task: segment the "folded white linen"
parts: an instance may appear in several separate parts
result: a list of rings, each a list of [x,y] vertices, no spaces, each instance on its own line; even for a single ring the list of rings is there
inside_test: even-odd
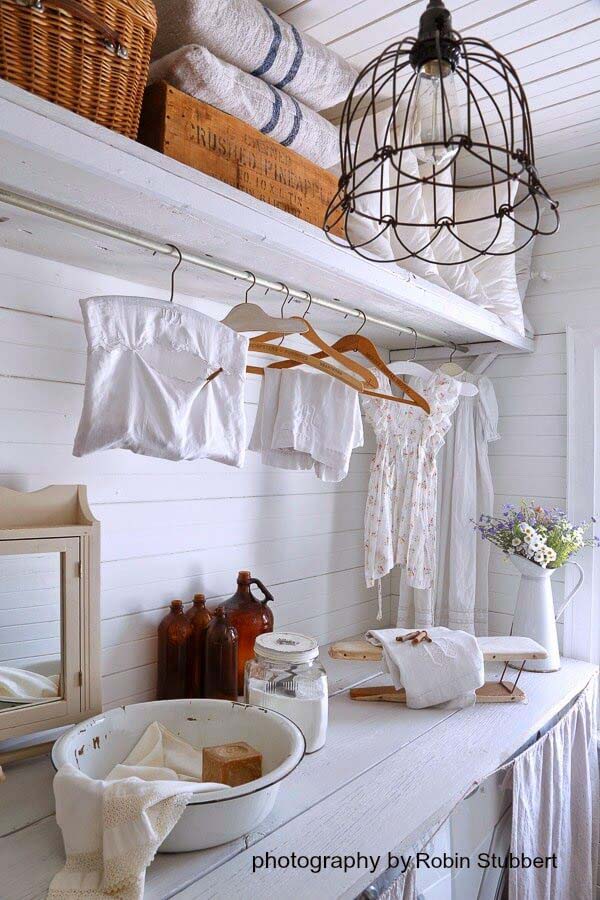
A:
[[[176,781],[145,781],[135,778],[109,782],[90,778],[68,763],[57,772],[54,781],[57,822],[62,832],[66,854],[66,865],[52,879],[47,900],[103,900],[109,898],[120,900],[141,900],[144,892],[145,870],[153,859],[160,845],[178,821],[191,795],[192,786]]]
[[[158,59],[190,43],[202,44],[220,58],[244,71],[259,77],[316,110],[328,108],[346,99],[357,77],[357,70],[334,52],[286,22],[257,0],[155,0],[159,23],[158,33],[153,47],[153,59]]]
[[[181,780],[202,782],[202,752],[172,733],[159,722],[155,722],[148,726],[141,738],[123,762],[112,770],[107,777],[107,781],[119,777],[117,770],[122,773],[124,769],[141,768],[147,770],[154,769],[158,772],[167,772],[171,773],[168,777]],[[132,771],[125,772],[125,776],[136,774]]]
[[[475,701],[475,692],[485,681],[483,654],[475,637],[465,632],[441,627],[426,629],[432,640],[414,645],[410,642],[397,642],[396,637],[409,633],[412,629],[397,628],[372,630],[366,633],[367,640],[382,647],[385,666],[391,676],[395,689],[405,688],[408,707],[423,708],[447,703],[452,709],[472,705]]]
[[[164,79],[174,87],[243,121],[323,168],[329,168],[339,163],[339,145],[338,132],[334,125],[316,112],[270,84],[219,59],[203,46],[187,45],[154,62],[150,69],[150,83]]]
[[[158,722],[150,725],[122,764],[115,766],[104,780],[92,779],[70,764],[60,767],[54,780],[57,822],[62,831],[66,854],[66,866],[53,878],[47,900],[141,900],[144,892],[145,870],[153,859],[160,845],[177,823],[192,794],[231,789],[222,783],[200,782],[202,771],[202,752],[176,736]]]
[[[55,698],[59,695],[59,686],[60,674],[47,676],[24,669],[5,666],[0,666],[0,698],[11,698],[25,700],[39,700]]]
[[[364,436],[357,391],[329,376],[301,369],[287,370],[272,369],[267,367],[263,378],[257,415],[249,449],[260,453],[263,464],[284,469],[307,470],[314,467],[317,477],[324,482],[338,482],[346,478],[353,448],[363,445]]]

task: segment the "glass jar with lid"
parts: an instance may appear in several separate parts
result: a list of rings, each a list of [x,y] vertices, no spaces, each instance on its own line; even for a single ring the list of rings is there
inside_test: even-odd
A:
[[[328,698],[327,675],[318,658],[318,644],[315,639],[301,634],[284,632],[260,634],[254,643],[254,658],[247,661],[245,668],[245,702],[251,705],[264,707],[278,712],[295,722],[303,733],[306,741],[306,750],[309,754],[319,749],[325,744],[328,715]]]

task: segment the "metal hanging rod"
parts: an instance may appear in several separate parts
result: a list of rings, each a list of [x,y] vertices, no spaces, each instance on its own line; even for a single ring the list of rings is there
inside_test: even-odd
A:
[[[289,299],[306,302],[311,298],[311,294],[306,291],[290,288],[280,282],[275,282],[246,270],[237,269],[213,258],[177,250],[172,243],[161,243],[127,230],[115,227],[93,219],[70,212],[52,204],[37,200],[0,187],[0,202],[41,215],[149,250],[154,253],[169,256],[181,251],[182,261],[263,287],[272,291],[289,294]],[[453,341],[441,339],[363,312],[357,308],[348,306],[340,302],[312,296],[312,304],[352,317],[363,319],[368,323],[400,333],[410,334],[432,345],[449,348],[461,352],[468,352],[468,347],[464,345],[457,345]]]

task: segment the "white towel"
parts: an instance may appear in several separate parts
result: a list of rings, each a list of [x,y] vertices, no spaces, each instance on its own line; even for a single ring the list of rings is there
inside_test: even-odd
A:
[[[159,22],[159,29],[153,49],[153,59],[158,59],[190,43],[200,44],[220,58],[244,71],[259,77],[316,110],[325,109],[345,100],[356,79],[358,73],[351,65],[331,50],[284,21],[256,0],[155,0]]]
[[[107,780],[113,780],[119,777],[127,777],[140,770],[139,777],[157,778],[157,773],[168,773],[167,778],[198,782],[202,781],[202,750],[197,749],[172,733],[160,723],[154,721],[146,730],[134,748],[122,763],[114,768],[107,776]]]
[[[161,80],[200,100],[236,117],[323,168],[329,168],[339,163],[339,139],[336,127],[316,112],[280,90],[216,57],[203,46],[188,45],[153,63],[150,69],[150,83]]]
[[[59,685],[60,675],[47,676],[23,669],[4,666],[0,666],[0,697],[27,700],[41,700],[54,698],[59,695]]]
[[[144,890],[145,872],[162,842],[178,821],[190,796],[191,786],[177,781],[145,781],[135,778],[110,782],[92,779],[68,764],[61,767],[54,779],[57,822],[62,831],[66,854],[66,865],[51,881],[47,900],[103,900],[107,898],[122,900],[141,900]]]
[[[475,690],[482,686],[485,680],[483,655],[475,637],[465,632],[441,627],[428,628],[428,634],[433,639],[431,643],[424,641],[417,645],[407,642],[397,642],[395,637],[410,633],[410,629],[396,628],[369,631],[366,636],[369,641],[382,647],[385,665],[396,689],[405,688],[408,707],[423,708],[448,703],[453,709],[475,704]]]
[[[198,784],[201,774],[202,752],[174,735],[159,723],[152,723],[123,763],[114,767],[105,780],[91,779],[69,763],[61,767],[54,780],[57,822],[62,831],[66,854],[66,866],[53,878],[47,900],[141,900],[144,892],[145,870],[152,861],[160,845],[177,823],[193,793],[229,790],[228,786],[209,782]]]
[[[324,482],[338,482],[346,478],[353,448],[363,445],[364,437],[357,391],[330,376],[301,369],[282,370],[266,367],[261,389],[258,410],[249,449],[260,453],[263,464],[285,469],[306,470],[314,467],[317,477]]]

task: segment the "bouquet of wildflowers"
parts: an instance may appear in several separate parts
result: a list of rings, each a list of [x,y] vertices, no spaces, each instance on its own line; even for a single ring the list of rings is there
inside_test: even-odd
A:
[[[557,508],[547,509],[524,499],[518,507],[512,504],[505,504],[502,516],[496,517],[482,514],[478,523],[474,523],[482,538],[489,541],[507,554],[518,554],[545,568],[558,568],[566,563],[569,558],[586,546],[600,546],[600,538],[588,534],[595,519],[574,525],[567,519],[565,512]]]

